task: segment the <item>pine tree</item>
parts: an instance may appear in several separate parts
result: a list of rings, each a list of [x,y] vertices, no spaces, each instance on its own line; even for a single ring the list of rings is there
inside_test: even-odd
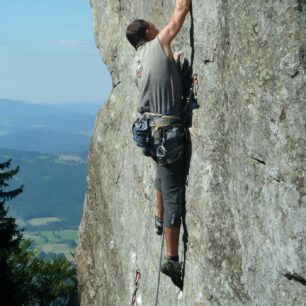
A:
[[[5,301],[9,302],[14,293],[16,286],[16,281],[12,278],[10,262],[10,254],[18,250],[22,237],[22,232],[18,229],[14,218],[8,216],[8,209],[6,206],[6,201],[13,199],[23,191],[23,185],[18,188],[6,191],[5,189],[8,187],[7,181],[13,178],[19,171],[19,166],[11,170],[7,169],[11,167],[11,159],[3,163],[0,163],[0,301]]]
[[[56,257],[48,261],[42,260],[35,251],[30,249],[31,243],[30,239],[24,239],[21,230],[19,230],[14,218],[8,216],[8,209],[6,205],[7,201],[11,200],[23,192],[23,186],[13,189],[7,191],[8,186],[7,181],[13,178],[19,171],[19,165],[10,171],[11,159],[3,163],[0,163],[0,306],[10,306],[33,305],[38,304],[43,306],[55,304],[58,305],[65,305],[69,295],[73,295],[77,294],[76,268],[65,258]]]

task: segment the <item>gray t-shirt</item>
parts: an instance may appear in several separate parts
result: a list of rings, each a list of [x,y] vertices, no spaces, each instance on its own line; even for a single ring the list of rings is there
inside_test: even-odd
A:
[[[138,110],[140,113],[149,112],[167,115],[172,115],[181,113],[182,109],[182,90],[180,73],[176,64],[173,60],[169,59],[165,53],[163,48],[160,43],[160,42],[157,36],[156,38],[138,48],[135,58],[133,68],[133,73],[135,77],[136,84],[140,92],[140,100]]]

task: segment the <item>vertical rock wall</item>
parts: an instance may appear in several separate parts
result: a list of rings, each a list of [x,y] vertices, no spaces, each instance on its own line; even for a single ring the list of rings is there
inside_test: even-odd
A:
[[[160,305],[168,306],[181,305],[192,306],[281,305],[285,306],[306,305],[306,287],[302,284],[306,277],[306,188],[305,184],[306,26],[306,0],[193,0],[193,20],[189,17],[174,44],[174,49],[181,49],[199,76],[199,101],[202,107],[195,113],[192,131],[193,153],[187,197],[189,244],[184,293],[177,296],[177,290],[166,277],[161,276]],[[167,22],[172,12],[175,1],[152,0],[91,0],[93,11],[96,42],[113,78],[113,90],[107,102],[98,115],[89,155],[88,191],[86,197],[77,250],[77,262],[82,306],[96,306],[129,305],[134,288],[135,269],[140,268],[142,275],[138,292],[138,305],[154,306],[160,246],[160,239],[153,231],[154,201],[154,163],[142,156],[131,140],[130,127],[136,116],[138,94],[130,72],[134,51],[125,38],[125,30],[130,21],[141,17],[152,21],[161,27]]]

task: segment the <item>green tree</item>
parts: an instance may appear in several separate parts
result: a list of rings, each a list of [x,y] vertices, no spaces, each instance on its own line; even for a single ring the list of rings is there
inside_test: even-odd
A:
[[[19,249],[22,238],[22,234],[20,230],[18,230],[17,225],[14,218],[8,216],[8,209],[5,205],[5,202],[12,199],[21,193],[23,189],[23,185],[18,188],[6,191],[6,187],[8,187],[7,181],[19,172],[19,166],[11,170],[8,170],[11,164],[11,159],[3,163],[0,163],[0,302],[3,301],[10,302],[13,300],[17,301],[11,304],[14,305],[18,305],[23,299],[18,292],[18,280],[15,279],[12,274],[10,262],[10,255]]]
[[[17,247],[22,237],[21,232],[17,228],[15,221],[15,219],[7,216],[8,210],[5,206],[5,202],[14,198],[18,195],[23,191],[23,185],[18,188],[7,191],[3,189],[9,186],[6,182],[19,172],[19,165],[14,169],[9,171],[5,171],[5,169],[10,167],[11,159],[3,163],[0,163],[0,246],[1,250],[3,249],[7,250],[11,250]]]
[[[36,251],[30,249],[31,241],[23,238],[22,231],[18,229],[17,225],[14,218],[8,216],[8,209],[6,206],[6,202],[19,195],[23,190],[23,186],[8,191],[4,190],[8,187],[7,181],[19,172],[19,166],[10,171],[11,159],[3,163],[0,163],[0,305],[9,306],[33,305],[38,304],[42,306],[47,305],[66,305],[69,295],[77,293],[76,268],[64,257],[60,256],[56,256],[49,260],[44,260],[39,257]]]

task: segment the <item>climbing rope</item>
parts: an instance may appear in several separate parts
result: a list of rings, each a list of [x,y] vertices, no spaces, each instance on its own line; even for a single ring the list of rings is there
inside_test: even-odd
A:
[[[158,304],[159,290],[160,284],[160,280],[161,266],[163,250],[164,242],[164,237],[165,233],[163,228],[163,232],[161,246],[160,256],[159,267],[158,277],[157,286],[156,297],[155,306],[159,305]]]
[[[141,276],[140,269],[137,269],[136,271],[135,282],[134,280],[135,285],[135,289],[132,297],[131,306],[132,306],[136,304],[137,306],[136,301],[136,295],[139,287],[139,283]]]
[[[185,200],[183,212],[182,219],[183,230],[184,230],[182,238],[183,242],[183,251],[182,270],[182,287],[181,291],[183,291],[184,285],[185,272],[186,264],[186,258],[188,247],[188,239],[189,235],[186,222],[186,212],[187,214],[186,207],[186,202]]]

